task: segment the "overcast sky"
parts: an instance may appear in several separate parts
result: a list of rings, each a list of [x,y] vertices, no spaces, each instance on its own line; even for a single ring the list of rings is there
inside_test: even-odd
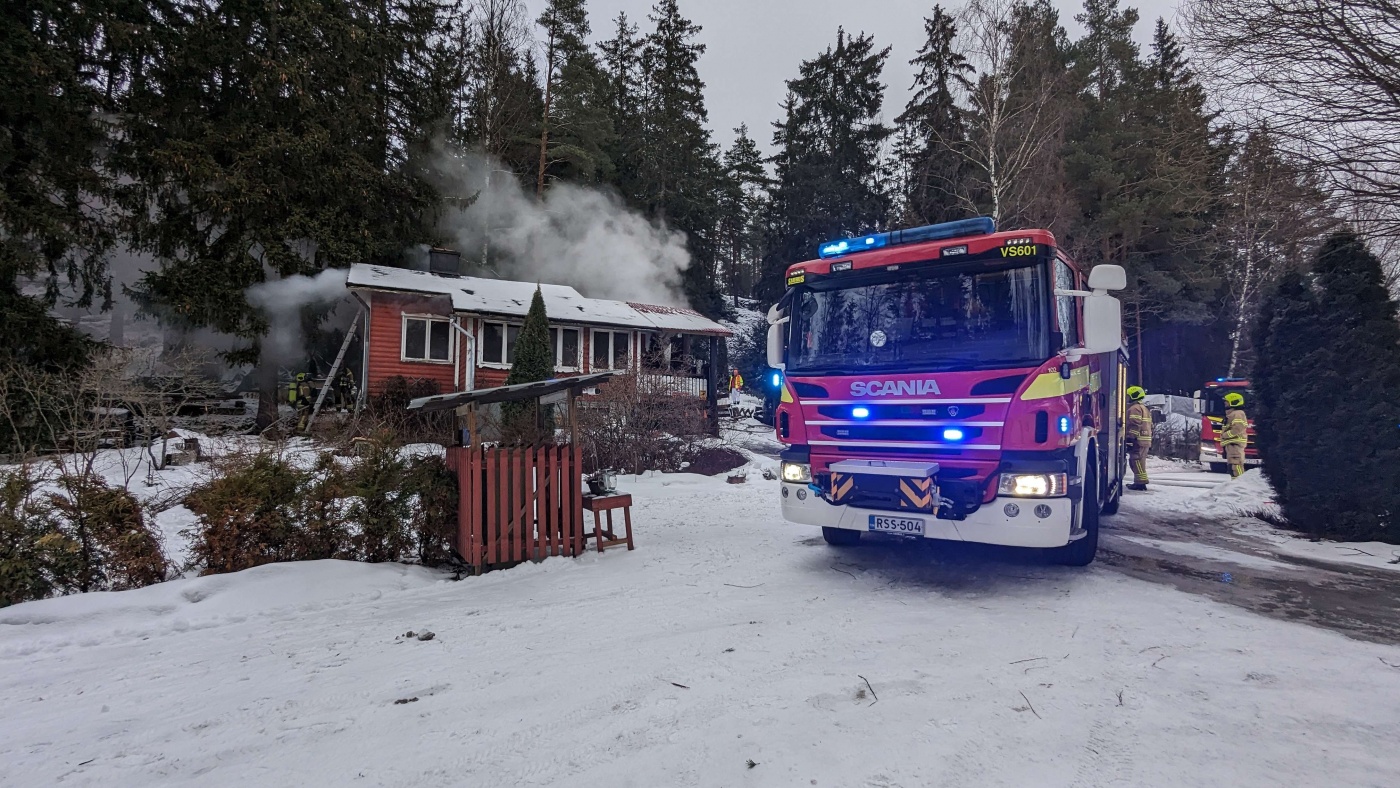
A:
[[[922,17],[934,6],[933,0],[679,0],[682,13],[703,28],[699,38],[708,48],[697,66],[705,87],[711,127],[717,142],[726,147],[733,139],[732,129],[744,122],[765,151],[771,147],[771,123],[779,119],[780,103],[785,94],[785,80],[795,77],[799,63],[816,55],[834,42],[837,28],[873,34],[878,46],[893,46],[884,74],[886,87],[886,119],[892,119],[902,109],[913,74],[908,62],[923,41]],[[611,38],[614,18],[621,10],[645,32],[651,27],[646,18],[655,0],[588,0],[594,39]],[[1157,16],[1172,21],[1180,0],[1123,0],[1122,5],[1139,9],[1141,17],[1135,38],[1146,47]],[[1082,32],[1074,17],[1082,8],[1082,0],[1053,0],[1072,39]],[[545,5],[544,0],[525,0],[534,20]],[[945,7],[956,8],[959,0],[944,0]]]

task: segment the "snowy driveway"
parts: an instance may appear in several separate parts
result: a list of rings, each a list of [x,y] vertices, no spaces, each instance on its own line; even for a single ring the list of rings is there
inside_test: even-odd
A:
[[[692,475],[622,481],[636,496],[637,549],[547,562],[454,583],[421,568],[317,562],[171,583],[139,591],[52,600],[0,610],[0,777],[5,785],[179,785],[954,786],[1399,785],[1400,648],[1266,617],[1125,573],[1118,556],[1155,548],[1110,535],[1108,561],[1081,571],[883,540],[849,551],[827,547],[816,531],[780,521],[772,483],[754,474],[744,486]],[[426,642],[401,636],[427,629],[436,635]]]

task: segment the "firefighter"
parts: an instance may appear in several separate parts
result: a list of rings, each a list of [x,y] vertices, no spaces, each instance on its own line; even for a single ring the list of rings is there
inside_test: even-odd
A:
[[[738,409],[741,403],[740,398],[740,393],[741,389],[744,384],[744,380],[737,367],[732,367],[729,382],[729,391],[731,418],[738,418]]]
[[[1144,401],[1146,394],[1141,386],[1132,386],[1127,389],[1127,396],[1130,402],[1127,412],[1126,442],[1129,450],[1131,463],[1135,478],[1133,483],[1127,486],[1129,490],[1146,491],[1148,482],[1147,459],[1152,440],[1152,422],[1151,415]]]
[[[1245,452],[1248,440],[1248,418],[1244,410],[1244,396],[1238,392],[1230,392],[1223,397],[1227,408],[1224,420],[1224,433],[1221,441],[1230,469],[1232,477],[1239,477],[1244,471]]]
[[[289,386],[289,402],[295,409],[298,419],[296,428],[298,432],[304,430],[310,414],[313,403],[313,396],[311,384],[306,373],[296,373],[295,379]]]

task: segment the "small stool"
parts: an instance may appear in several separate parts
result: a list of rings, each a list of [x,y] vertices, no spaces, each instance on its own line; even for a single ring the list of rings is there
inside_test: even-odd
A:
[[[611,494],[602,496],[583,496],[582,501],[583,510],[593,512],[595,527],[593,531],[584,535],[585,542],[590,538],[595,538],[598,552],[603,552],[605,548],[625,544],[629,551],[634,549],[630,512],[632,498],[630,494]],[[612,511],[619,508],[623,511],[625,526],[625,538],[618,538],[614,531]],[[600,518],[600,513],[606,513],[607,527],[603,527]]]

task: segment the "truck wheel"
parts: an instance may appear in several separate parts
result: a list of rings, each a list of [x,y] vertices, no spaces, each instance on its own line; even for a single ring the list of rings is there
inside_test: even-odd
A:
[[[1081,526],[1087,533],[1081,538],[1063,547],[1051,549],[1051,560],[1055,563],[1067,566],[1087,566],[1093,561],[1096,554],[1099,534],[1099,477],[1097,465],[1092,456],[1086,466],[1090,470],[1084,485],[1082,508],[1083,512]]]
[[[1209,462],[1209,469],[1211,473],[1229,473],[1229,468],[1228,463],[1216,462]]]
[[[1120,478],[1114,486],[1114,489],[1109,499],[1105,502],[1101,511],[1103,515],[1114,515],[1118,512],[1124,484]]]
[[[838,528],[822,527],[823,537],[828,544],[835,546],[854,546],[859,544],[862,534],[860,531]]]

